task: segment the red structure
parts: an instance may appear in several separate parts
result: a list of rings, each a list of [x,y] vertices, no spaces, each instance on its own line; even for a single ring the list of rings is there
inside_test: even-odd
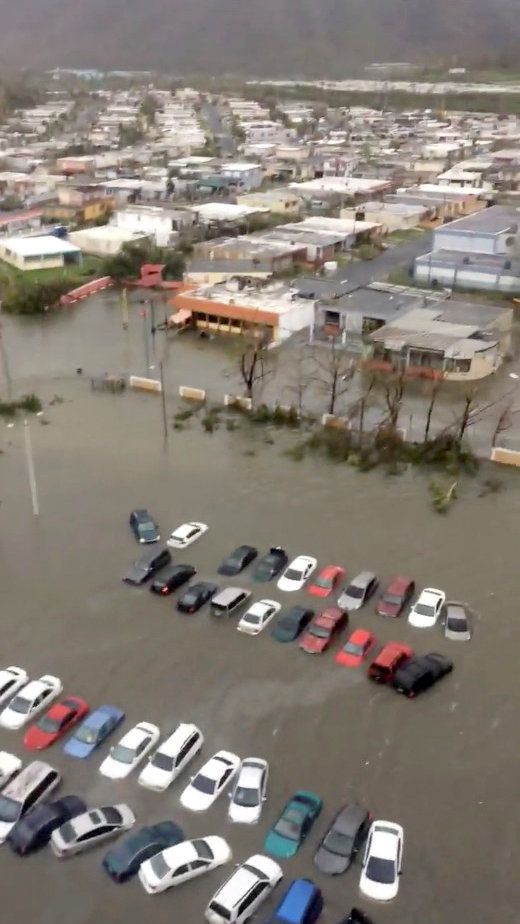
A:
[[[71,305],[96,293],[103,290],[112,285],[112,280],[110,276],[104,276],[96,279],[82,285],[61,296],[60,301],[60,306],[66,306]]]

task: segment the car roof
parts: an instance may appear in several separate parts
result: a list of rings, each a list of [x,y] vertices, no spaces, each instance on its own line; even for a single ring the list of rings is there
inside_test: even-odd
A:
[[[387,587],[386,590],[387,593],[394,593],[396,594],[401,593],[407,589],[409,585],[414,582],[410,578],[403,576],[398,575],[393,578]]]
[[[174,530],[172,535],[179,536],[184,536],[189,535],[194,528],[198,528],[198,524],[190,521],[182,524]]]
[[[50,772],[57,773],[57,771],[49,764],[43,761],[35,760],[25,766],[15,778],[2,790],[2,796],[6,796],[11,798],[16,801],[23,799],[27,791],[27,787],[32,785]]]
[[[362,588],[364,589],[375,577],[375,573],[370,571],[362,571],[353,578],[349,583],[351,585]]]
[[[236,756],[224,751],[220,751],[215,754],[200,768],[199,773],[203,773],[203,775],[215,780],[219,780],[224,770],[224,763],[228,766],[234,766],[236,763]],[[232,760],[228,758],[234,758]]]
[[[259,784],[259,781],[264,768],[262,767],[254,767],[250,765],[244,765],[243,762],[238,778],[238,784],[247,788],[253,788]]]
[[[264,599],[263,600],[255,601],[249,608],[247,612],[253,614],[258,615],[262,615],[273,606],[273,601]]]
[[[138,724],[126,732],[120,740],[120,744],[130,748],[135,747],[146,737],[150,735],[150,731]]]
[[[171,757],[175,756],[186,741],[194,732],[199,731],[195,725],[186,723],[181,723],[170,736],[161,743],[158,749],[161,753]]]
[[[34,698],[39,695],[42,691],[48,687],[48,684],[43,682],[39,679],[30,681],[24,686],[19,690],[17,695],[22,695],[28,698]]]
[[[216,894],[213,900],[217,901],[227,908],[233,908],[251,889],[259,880],[259,876],[256,874],[244,864],[237,868],[227,881],[223,884]]]
[[[326,565],[320,569],[319,576],[330,575],[335,575],[338,571],[342,570],[341,566],[335,565]]]
[[[98,728],[105,722],[108,717],[117,717],[122,714],[119,708],[108,705],[104,705],[99,707],[90,714],[85,721],[90,728]]]
[[[377,822],[373,824],[372,835],[372,839],[370,851],[372,855],[374,854],[383,859],[394,860],[396,855],[398,837],[399,833],[397,830],[393,829],[391,825],[384,822]]]
[[[291,884],[280,904],[277,909],[277,914],[288,924],[300,924],[301,914],[315,894],[321,890],[312,881],[305,879],[296,879]]]
[[[70,705],[67,705],[66,701],[61,701],[51,705],[46,715],[56,719],[64,717],[70,713],[71,707]]]
[[[361,643],[372,637],[372,633],[368,630],[361,628],[355,629],[347,640],[347,641],[355,643]]]
[[[452,616],[458,618],[463,618],[467,620],[468,616],[466,608],[463,603],[452,602],[448,601],[446,605],[447,617]]]
[[[355,834],[359,826],[367,816],[367,810],[363,807],[356,803],[350,803],[342,808],[338,813],[333,823],[334,829],[340,830],[344,833],[348,833]]]
[[[315,562],[315,559],[307,555],[302,554],[295,557],[290,564],[292,566],[299,564],[306,564],[310,562],[313,563]]]
[[[317,615],[313,620],[315,624],[320,624],[322,621],[327,623],[339,619],[343,615],[343,611],[337,607],[331,606],[326,608]]]
[[[373,663],[384,666],[392,662],[397,653],[403,652],[409,656],[412,656],[412,649],[405,644],[391,641],[391,642],[386,643],[376,657]]]
[[[435,601],[439,599],[439,597],[443,596],[442,592],[434,588],[424,588],[420,594],[419,600],[424,601]]]
[[[227,605],[233,602],[237,596],[244,594],[250,596],[250,592],[241,587],[226,587],[213,597],[212,603],[219,605]]]
[[[133,514],[137,517],[142,518],[146,517],[147,519],[151,519],[151,517],[149,511],[145,508],[138,508],[134,509]]]
[[[182,864],[186,863],[198,858],[198,854],[192,840],[185,840],[180,843],[165,849],[162,854],[168,866],[172,868],[176,868]],[[199,841],[201,838],[197,838]]]

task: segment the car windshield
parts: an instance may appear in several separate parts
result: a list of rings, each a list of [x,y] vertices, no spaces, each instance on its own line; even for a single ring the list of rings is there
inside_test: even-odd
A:
[[[277,823],[274,828],[274,831],[279,835],[290,840],[298,841],[300,839],[301,831],[301,821],[285,817],[282,817]]]
[[[88,744],[93,744],[97,741],[98,730],[92,728],[87,725],[81,725],[74,736],[74,738],[79,741]]]
[[[160,752],[156,752],[151,761],[151,765],[156,768],[165,771],[169,771],[173,770],[174,766],[174,761],[172,757]]]
[[[212,779],[200,773],[192,780],[192,787],[205,794],[211,795],[215,792],[216,786],[216,782]]]
[[[291,567],[286,570],[284,577],[289,580],[300,581],[302,577],[302,571]]]
[[[32,706],[32,700],[28,700],[21,696],[16,696],[8,707],[11,711],[22,714],[27,714],[30,710]]]
[[[160,880],[170,873],[170,868],[165,861],[162,853],[158,853],[157,855],[152,858],[149,862],[152,870],[155,875]]]
[[[351,597],[355,599],[362,599],[364,592],[364,588],[354,584],[350,584],[347,588],[345,592],[347,596]]]
[[[182,599],[182,603],[186,605],[190,606],[194,604],[198,601],[199,597],[199,592],[193,591],[188,591],[183,595]]]
[[[333,585],[333,578],[330,577],[318,576],[315,582],[315,586],[325,589],[331,589]]]
[[[155,530],[155,525],[152,521],[148,520],[150,521],[141,522],[139,525],[139,530],[144,533],[147,532],[154,532]]]
[[[368,862],[366,870],[366,875],[370,880],[384,884],[389,884],[394,882],[395,876],[395,866],[393,861],[375,857],[371,857]]]
[[[17,821],[21,808],[20,803],[4,795],[5,796],[0,796],[0,821],[8,823]]]
[[[363,652],[363,645],[354,643],[350,641],[344,646],[343,651],[346,653],[354,655],[361,655]]]
[[[192,843],[193,846],[196,851],[199,858],[211,860],[213,859],[213,854],[207,843],[204,839],[200,838],[198,839],[194,839]]]
[[[135,757],[135,751],[132,749],[118,743],[112,750],[110,755],[113,760],[126,764],[132,763]]]
[[[454,631],[465,632],[468,627],[466,618],[462,615],[448,615],[447,620],[447,624],[448,628]]]
[[[245,622],[249,623],[253,625],[257,625],[261,623],[262,618],[259,614],[255,613],[246,613],[243,618]]]
[[[414,609],[417,614],[425,616],[430,617],[435,615],[435,608],[431,605],[425,604],[420,602],[415,605]]]
[[[70,843],[75,839],[76,835],[75,830],[72,825],[70,821],[63,824],[60,828],[60,835],[62,840],[66,843]]]
[[[217,914],[221,919],[226,920],[231,920],[231,911],[227,908],[219,903],[213,900],[209,905],[209,909]]]
[[[337,831],[331,830],[324,840],[324,847],[330,852],[343,857],[348,857],[352,853],[353,841],[351,837]]]
[[[314,624],[309,627],[309,634],[318,638],[328,638],[330,634],[330,629],[326,627]]]
[[[400,605],[402,602],[402,598],[398,595],[390,593],[385,593],[382,599],[386,603],[393,605]]]
[[[255,789],[238,786],[235,791],[233,798],[233,802],[238,805],[244,807],[256,807],[259,803],[259,795],[258,790]]]
[[[54,719],[48,715],[43,715],[36,724],[39,729],[45,732],[52,733],[57,732],[60,728],[60,720]]]

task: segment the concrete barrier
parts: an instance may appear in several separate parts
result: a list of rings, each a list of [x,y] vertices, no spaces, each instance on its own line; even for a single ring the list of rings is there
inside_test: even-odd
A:
[[[252,411],[252,399],[247,397],[230,395],[226,394],[224,397],[224,405],[227,407],[237,407],[248,411]]]
[[[154,392],[155,393],[161,393],[162,389],[161,385],[161,381],[144,377],[134,376],[130,376],[129,381],[129,386],[136,389]]]
[[[520,451],[511,450],[499,447],[492,447],[490,459],[497,463],[518,466],[520,466]]]
[[[206,390],[202,389],[185,386],[179,386],[179,396],[184,399],[193,400],[201,402],[206,402]]]

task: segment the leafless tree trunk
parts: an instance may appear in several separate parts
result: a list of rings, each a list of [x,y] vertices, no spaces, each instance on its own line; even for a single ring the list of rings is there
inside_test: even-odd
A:
[[[348,356],[337,339],[333,338],[330,344],[330,349],[324,346],[315,348],[313,352],[314,368],[314,373],[312,377],[319,391],[327,396],[327,414],[335,414],[338,400],[348,392],[353,378],[357,370],[357,363]]]
[[[426,414],[425,427],[423,439],[424,443],[428,442],[430,431],[432,415],[438,396],[442,386],[442,380],[437,380],[432,386],[430,396],[430,400]]]
[[[301,416],[303,411],[305,395],[312,381],[311,354],[307,345],[303,345],[295,350],[292,363],[289,367],[289,382],[287,386],[287,390],[292,397],[299,415]]]
[[[389,426],[392,430],[396,429],[404,395],[405,385],[404,375],[401,371],[395,378],[384,382],[384,396],[388,414],[382,426]]]
[[[256,337],[252,335],[240,341],[239,366],[241,378],[245,388],[246,397],[250,398],[254,403],[257,388],[265,379],[273,374],[274,370],[268,350],[266,337]]]
[[[377,379],[375,375],[372,375],[361,397],[352,405],[351,412],[351,419],[354,419],[357,415],[358,429],[358,440],[360,447],[363,442],[365,415],[368,402],[372,391],[376,383]]]

